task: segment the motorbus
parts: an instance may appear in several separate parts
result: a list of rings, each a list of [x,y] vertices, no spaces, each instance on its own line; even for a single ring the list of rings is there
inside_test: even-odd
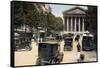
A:
[[[94,38],[92,34],[83,34],[82,47],[83,50],[86,51],[90,51],[95,49],[96,45],[94,43]]]

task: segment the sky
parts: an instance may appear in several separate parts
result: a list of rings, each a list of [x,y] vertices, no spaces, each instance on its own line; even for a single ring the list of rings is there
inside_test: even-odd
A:
[[[51,8],[53,14],[58,17],[60,16],[62,18],[63,17],[62,12],[63,14],[63,11],[71,9],[73,7],[75,7],[75,5],[61,5],[53,4],[49,4]],[[78,6],[84,9],[87,9],[87,7],[85,6]]]

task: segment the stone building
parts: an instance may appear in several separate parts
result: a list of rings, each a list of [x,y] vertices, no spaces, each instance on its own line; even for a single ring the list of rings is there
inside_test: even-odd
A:
[[[65,32],[70,33],[84,33],[85,31],[85,17],[86,15],[85,10],[77,6],[78,7],[74,7],[68,10],[66,10],[63,12],[64,24],[65,25],[64,28]]]

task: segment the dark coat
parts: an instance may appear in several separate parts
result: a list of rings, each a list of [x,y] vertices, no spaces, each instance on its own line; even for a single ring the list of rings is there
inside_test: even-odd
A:
[[[81,47],[79,43],[78,43],[77,47],[77,51],[80,52],[81,51]]]

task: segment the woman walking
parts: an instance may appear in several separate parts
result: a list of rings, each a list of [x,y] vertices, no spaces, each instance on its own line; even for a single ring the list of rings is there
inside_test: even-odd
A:
[[[78,42],[77,49],[77,61],[79,61],[80,57],[81,47],[79,43]]]

